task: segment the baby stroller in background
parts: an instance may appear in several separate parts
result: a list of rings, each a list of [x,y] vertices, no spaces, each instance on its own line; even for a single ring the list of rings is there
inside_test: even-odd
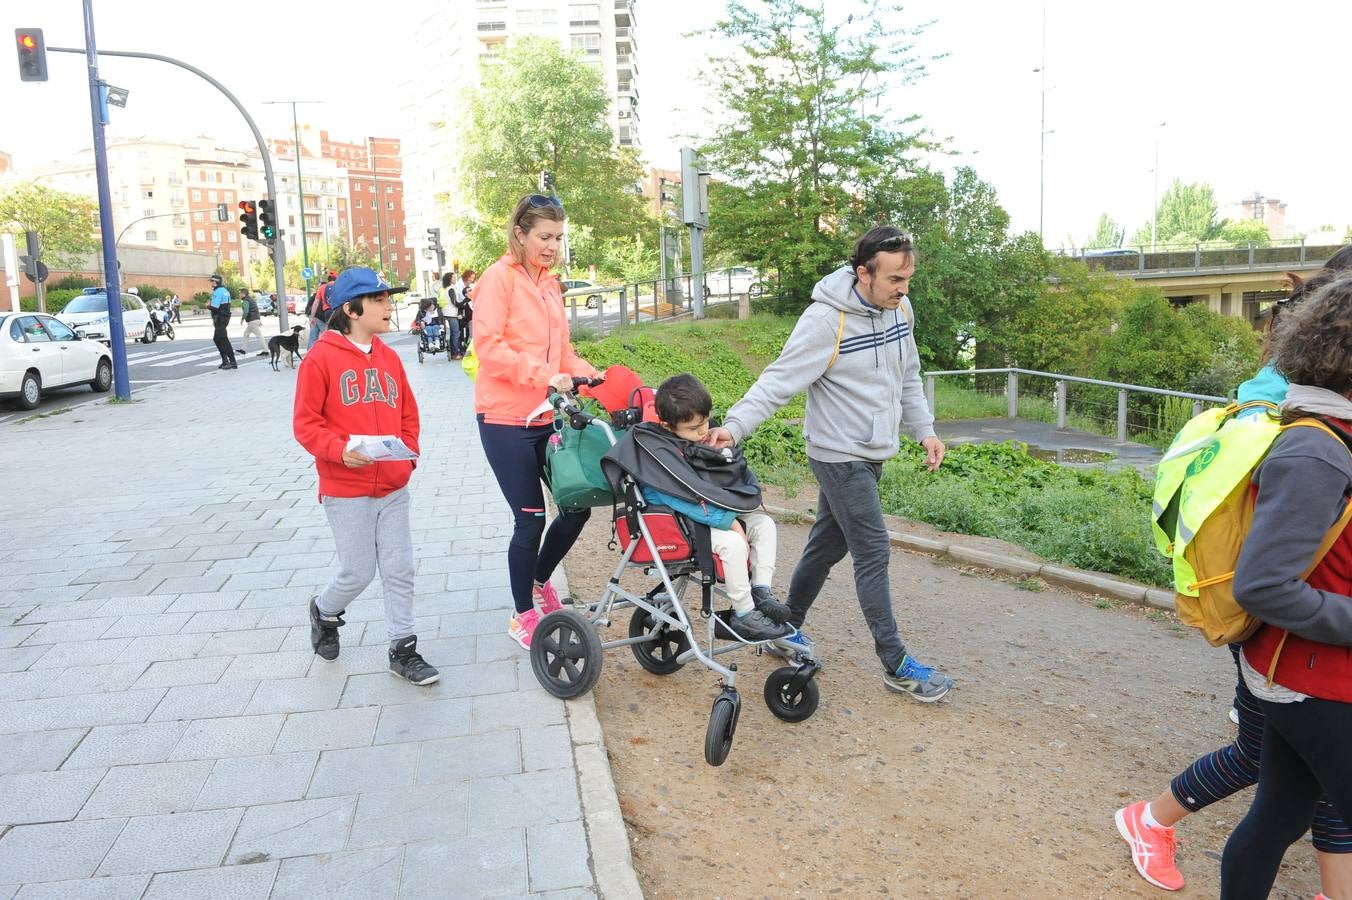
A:
[[[699,539],[698,526],[669,508],[647,504],[638,483],[627,474],[618,479],[618,496],[612,486],[607,499],[585,505],[614,505],[615,546],[621,550],[621,558],[598,601],[574,606],[547,615],[538,622],[530,647],[531,666],[544,690],[559,698],[574,698],[591,689],[599,678],[603,650],[627,645],[642,668],[656,675],[671,675],[693,659],[719,675],[720,689],[714,701],[706,731],[704,753],[709,765],[721,766],[730,751],[740,711],[736,663],[721,665],[715,657],[748,647],[759,653],[769,642],[749,643],[725,627],[730,610],[714,611],[714,596],[723,596],[721,561],[708,552],[708,534]],[[610,424],[583,409],[571,393],[552,394],[549,402],[556,414],[556,427],[603,435],[602,447],[614,446],[629,428],[643,420],[653,421],[652,389],[643,387],[635,374],[623,367],[612,367],[606,374],[604,390],[591,392],[611,413]],[[815,656],[777,648],[791,663],[772,671],[764,687],[764,700],[774,716],[791,723],[808,719],[819,704],[819,687],[814,678],[822,666]],[[610,625],[613,610],[633,608],[626,638],[602,642],[597,629]],[[685,594],[692,584],[700,586],[700,615],[708,622],[704,647],[684,604]],[[633,567],[659,580],[647,593],[635,594],[620,586],[621,575]],[[575,389],[592,381],[574,378]],[[572,505],[555,494],[561,506]]]
[[[429,337],[425,324],[421,318],[416,318],[409,332],[418,336],[419,342],[417,352],[419,363],[423,363],[425,355],[445,354],[447,360],[451,360],[448,332],[448,328],[445,322],[441,321],[436,339]]]

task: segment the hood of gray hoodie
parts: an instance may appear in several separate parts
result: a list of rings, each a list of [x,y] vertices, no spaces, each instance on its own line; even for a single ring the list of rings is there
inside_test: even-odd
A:
[[[933,435],[933,419],[923,393],[918,355],[913,334],[914,315],[908,297],[897,310],[883,310],[866,303],[855,290],[854,271],[844,266],[823,278],[813,289],[812,302],[802,315],[776,361],[768,366],[746,396],[729,410],[725,423],[739,442],[802,389],[807,391],[806,415],[803,430],[809,457],[824,462],[883,461],[896,454],[903,425],[917,441]]]

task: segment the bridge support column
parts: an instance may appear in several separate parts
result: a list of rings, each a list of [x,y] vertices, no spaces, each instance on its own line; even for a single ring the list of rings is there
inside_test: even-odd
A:
[[[1222,292],[1218,288],[1210,291],[1207,296],[1208,307],[1214,312],[1221,313],[1222,298],[1223,296]]]

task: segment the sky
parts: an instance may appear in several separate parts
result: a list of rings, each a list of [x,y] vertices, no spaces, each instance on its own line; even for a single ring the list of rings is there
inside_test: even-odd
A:
[[[1042,229],[1048,246],[1082,243],[1105,211],[1130,231],[1150,220],[1157,141],[1161,193],[1174,178],[1211,183],[1223,208],[1256,191],[1287,203],[1287,224],[1300,232],[1352,223],[1352,180],[1337,173],[1352,135],[1352,120],[1337,113],[1352,6],[1297,0],[1278,5],[1242,0],[1141,0],[1131,5],[1047,0],[1045,178],[1039,164],[1042,88],[1043,3],[1038,0],[916,0],[904,6],[902,24],[930,23],[917,40],[916,52],[942,58],[930,63],[927,78],[889,92],[880,102],[880,113],[917,116],[952,152],[932,160],[941,169],[968,164],[993,185],[1019,231]],[[262,100],[325,100],[299,113],[340,138],[400,134],[398,86],[413,74],[398,57],[399,40],[422,18],[419,0],[396,0],[380,5],[339,0],[317,7],[294,0],[237,0],[225,6],[192,0],[94,0],[98,44],[102,49],[144,50],[182,58],[210,72],[239,95],[267,135],[289,130],[290,106],[261,106]],[[710,99],[698,80],[711,40],[686,34],[712,25],[724,8],[722,0],[637,0],[640,111],[645,155],[651,163],[675,169],[680,146],[716,127],[701,113]],[[0,61],[0,149],[12,153],[19,168],[67,156],[91,143],[83,56],[50,53],[48,84],[20,83],[13,58]],[[114,109],[110,136],[184,137],[204,133],[244,146],[251,140],[232,105],[194,75],[156,62],[105,58],[100,64],[104,79],[132,91],[127,109]],[[44,27],[49,46],[83,46],[80,0],[44,0],[39,4],[0,3],[0,34],[21,26]]]

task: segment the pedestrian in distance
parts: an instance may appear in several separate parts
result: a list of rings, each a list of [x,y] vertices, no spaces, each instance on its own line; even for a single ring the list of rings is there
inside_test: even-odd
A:
[[[559,258],[566,219],[564,209],[556,198],[531,193],[517,203],[507,227],[508,251],[488,268],[474,293],[477,317],[475,352],[480,363],[475,385],[475,409],[482,446],[515,521],[507,559],[514,610],[507,632],[522,648],[529,648],[538,619],[562,607],[549,578],[578,538],[589,517],[590,509],[562,510],[546,530],[546,511],[543,488],[547,442],[554,433],[551,421],[538,424],[529,418],[551,390],[571,390],[573,376],[596,377],[596,370],[573,350],[557,282],[550,273]]]
[[[248,288],[242,288],[240,294],[243,334],[240,347],[236,351],[241,354],[247,354],[248,341],[251,336],[257,337],[261,350],[265,353],[266,349],[261,326],[261,315],[257,300]]]
[[[170,309],[172,316],[172,321],[177,324],[181,324],[181,307],[182,303],[176,292],[172,293],[169,301]]]
[[[231,315],[229,290],[223,286],[223,279],[219,274],[213,274],[209,279],[213,286],[209,304],[213,325],[213,342],[220,354],[222,362],[218,369],[237,369],[235,354],[228,338],[227,330]]]
[[[477,281],[477,273],[472,269],[464,269],[456,286],[457,303],[455,308],[460,321],[461,343],[462,351],[472,339],[471,326],[473,315],[473,300],[471,293]]]
[[[907,293],[919,258],[911,236],[886,225],[871,230],[857,240],[848,264],[824,277],[813,289],[812,302],[799,318],[778,359],[765,369],[744,397],[728,411],[723,426],[711,429],[707,441],[717,447],[738,444],[795,395],[807,390],[807,411],[803,430],[810,465],[819,485],[816,521],[789,583],[789,622],[800,631],[788,639],[810,655],[816,649],[801,627],[834,565],[848,554],[853,558],[856,594],[883,667],[882,679],[887,689],[927,703],[943,699],[954,685],[951,677],[919,662],[902,640],[895,620],[888,574],[891,550],[878,487],[884,462],[898,453],[902,426],[925,448],[929,471],[938,470],[946,449],[936,434],[919,375],[920,363],[914,336],[914,314]]]
[[[1227,900],[1268,897],[1286,849],[1312,827],[1322,795],[1345,823],[1352,818],[1352,640],[1352,530],[1343,529],[1314,570],[1306,572],[1344,513],[1352,487],[1352,275],[1344,274],[1321,288],[1294,309],[1284,312],[1272,335],[1272,359],[1289,388],[1280,408],[1284,424],[1312,416],[1329,429],[1300,427],[1283,431],[1252,476],[1256,492],[1252,519],[1232,577],[1235,602],[1264,624],[1243,644],[1240,656],[1241,675],[1264,717],[1258,784],[1252,805],[1226,844],[1221,867],[1221,897]],[[1325,882],[1335,899],[1346,894]]]
[[[463,353],[458,296],[455,286],[455,273],[447,273],[442,276],[442,286],[441,291],[444,302],[440,305],[446,314],[444,318],[447,331],[447,340],[448,352],[452,360],[457,360],[463,358]]]
[[[326,326],[326,320],[330,308],[327,299],[327,294],[337,277],[336,272],[330,271],[325,282],[320,285],[307,304],[306,313],[310,325],[306,348],[313,346]]]
[[[353,434],[398,437],[415,455],[419,450],[419,410],[398,355],[378,337],[391,329],[391,295],[406,288],[388,285],[376,272],[363,266],[345,269],[331,285],[333,310],[328,327],[303,359],[297,378],[293,424],[296,440],[314,457],[319,481],[319,498],[333,535],[339,565],[329,584],[309,603],[312,648],[321,659],[332,662],[340,653],[340,631],[347,606],[370,584],[378,570],[382,581],[390,673],[424,686],[439,681],[439,672],[418,653],[412,612],[415,562],[410,526],[409,481],[417,460],[374,460],[348,445]]]

